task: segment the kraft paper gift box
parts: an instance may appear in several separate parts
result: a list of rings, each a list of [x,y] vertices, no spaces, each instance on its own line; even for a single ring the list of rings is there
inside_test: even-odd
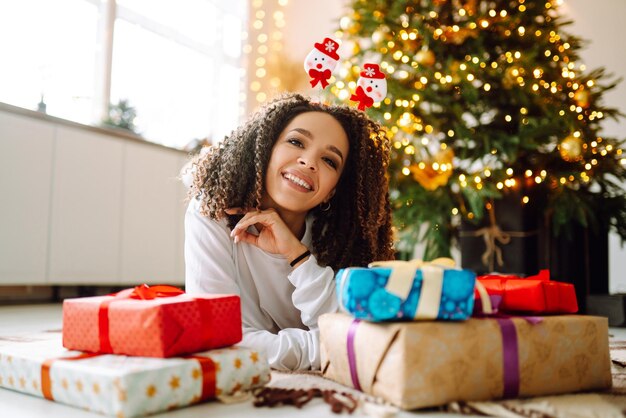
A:
[[[441,258],[426,264],[420,260],[378,262],[372,263],[369,268],[359,267],[348,268],[338,271],[336,278],[336,287],[340,306],[354,317],[371,321],[436,319],[441,320],[466,320],[472,313],[474,302],[475,273],[468,270],[453,269],[454,260]]]
[[[240,300],[238,295],[187,295],[181,290],[171,286],[152,286],[142,285],[132,289],[127,289],[115,295],[68,299],[63,302],[63,345],[69,349],[99,353],[111,353],[137,356],[168,357],[232,345],[241,341],[242,335]]]
[[[611,387],[611,378],[607,319],[593,316],[555,316],[541,318],[541,322],[534,324],[521,317],[497,319],[472,319],[462,322],[415,322],[373,323],[357,320],[345,314],[324,314],[319,321],[321,344],[321,366],[324,377],[384,399],[404,409],[412,409],[442,405],[455,401],[476,401],[566,393]]]
[[[269,366],[264,357],[257,352],[246,348],[232,347],[201,352],[191,356],[162,359],[150,357],[134,357],[105,354],[90,354],[67,350],[62,347],[60,335],[42,334],[27,338],[4,338],[0,343],[0,386],[6,388],[80,408],[112,416],[130,418],[194,404],[208,399],[229,396],[241,391],[263,386],[270,378]]]
[[[492,274],[478,277],[478,281],[483,285],[490,296],[498,298],[498,310],[508,312],[529,312],[545,314],[564,313],[576,313],[578,309],[576,294],[573,284],[554,281],[550,281],[550,270],[541,270],[537,275],[521,278],[516,276]]]

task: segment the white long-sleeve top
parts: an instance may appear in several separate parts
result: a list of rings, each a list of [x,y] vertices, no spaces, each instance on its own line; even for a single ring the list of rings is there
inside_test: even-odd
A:
[[[318,317],[322,314],[339,310],[335,295],[334,272],[330,267],[320,267],[313,255],[294,269],[289,264],[283,256],[268,253],[253,245],[242,242],[235,244],[230,235],[226,220],[214,221],[199,213],[200,201],[192,200],[188,207],[185,218],[186,293],[226,293],[239,295],[241,299],[243,335],[242,345],[265,352],[271,367],[281,370],[303,370],[320,369],[319,331],[317,325]],[[311,220],[307,219],[305,233],[301,243],[310,248],[311,242]]]

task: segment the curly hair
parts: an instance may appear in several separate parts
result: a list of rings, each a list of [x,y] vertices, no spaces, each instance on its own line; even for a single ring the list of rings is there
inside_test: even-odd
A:
[[[391,212],[386,171],[389,161],[390,144],[382,127],[370,119],[362,112],[346,106],[328,105],[315,102],[298,94],[285,94],[268,103],[258,111],[244,124],[234,131],[206,154],[197,156],[192,160],[193,180],[187,197],[201,199],[200,213],[216,221],[228,216],[228,225],[232,229],[240,217],[226,215],[224,209],[234,207],[259,209],[264,187],[264,180],[274,144],[288,123],[299,114],[313,111],[324,112],[334,117],[342,126],[349,140],[349,155],[333,196],[330,209],[323,212],[318,206],[310,210],[314,218],[312,229],[312,251],[321,265],[330,266],[335,270],[350,266],[363,266],[373,261],[392,259],[394,255],[392,233]]]

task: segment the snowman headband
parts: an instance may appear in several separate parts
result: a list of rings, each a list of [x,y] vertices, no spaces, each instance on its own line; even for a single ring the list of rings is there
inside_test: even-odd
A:
[[[314,88],[319,84],[323,90],[329,85],[329,80],[340,59],[338,53],[339,43],[333,39],[327,37],[321,42],[315,43],[314,47],[304,59],[304,70],[309,75],[311,87]],[[358,103],[358,109],[363,111],[374,104],[382,101],[386,97],[387,87],[385,74],[381,72],[378,64],[372,63],[365,63],[359,77],[355,92],[351,95],[350,100]]]

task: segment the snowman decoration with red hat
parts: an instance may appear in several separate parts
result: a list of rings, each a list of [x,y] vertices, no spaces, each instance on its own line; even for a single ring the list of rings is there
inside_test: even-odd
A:
[[[362,111],[376,103],[381,102],[385,97],[387,93],[387,83],[384,75],[380,70],[378,64],[366,63],[364,66],[364,70],[360,73],[360,77],[357,81],[357,86],[355,94],[351,95],[350,100],[358,102],[358,109]]]
[[[336,41],[330,38],[325,38],[322,43],[315,43],[314,47],[304,60],[304,69],[311,78],[310,82],[312,87],[315,87],[320,82],[322,89],[329,85],[328,81],[340,58],[337,52],[339,45]]]

